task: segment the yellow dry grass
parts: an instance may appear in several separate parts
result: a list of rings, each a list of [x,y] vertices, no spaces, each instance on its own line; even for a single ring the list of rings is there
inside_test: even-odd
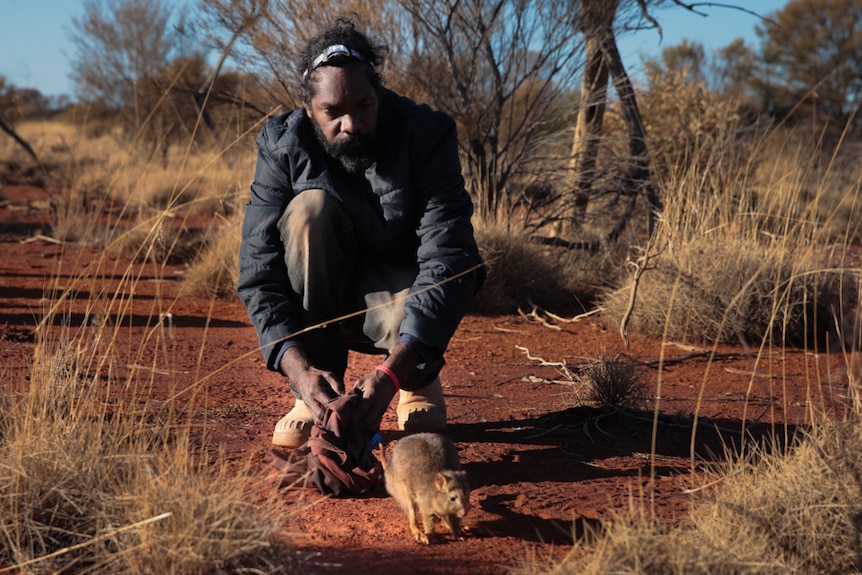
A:
[[[769,353],[791,343],[823,350],[827,341],[845,356],[851,413],[841,422],[827,418],[810,405],[811,425],[791,446],[749,445],[742,455],[730,453],[696,493],[688,520],[671,526],[653,517],[642,504],[623,509],[573,546],[569,556],[559,561],[534,561],[518,568],[524,574],[840,574],[862,572],[862,410],[860,404],[859,352],[862,318],[859,308],[862,273],[857,259],[846,257],[858,244],[862,230],[858,144],[840,141],[831,149],[818,140],[778,127],[743,138],[738,118],[729,113],[723,118],[713,116],[721,107],[708,107],[709,133],[702,132],[704,115],[669,114],[669,122],[690,121],[671,139],[686,152],[663,166],[660,183],[665,204],[657,235],[639,248],[641,256],[630,262],[628,280],[610,290],[601,298],[601,320],[608,326],[672,341],[743,343],[757,353]],[[702,93],[673,91],[664,98],[704,97]]]
[[[252,167],[219,151],[184,157],[179,151],[166,168],[139,156],[139,152],[108,134],[89,140],[64,124],[23,124],[19,132],[32,143],[43,165],[29,168],[29,178],[43,170],[60,196],[53,199],[54,233],[57,240],[103,246],[102,259],[78,270],[61,288],[47,293],[28,383],[22,390],[3,386],[0,435],[0,572],[29,573],[66,572],[146,574],[159,573],[284,573],[304,571],[298,559],[276,536],[288,511],[280,500],[263,501],[248,462],[229,460],[212,450],[191,416],[199,401],[196,382],[176,381],[169,385],[190,387],[182,403],[151,395],[152,373],[171,373],[170,332],[163,322],[153,319],[154,328],[135,342],[139,349],[118,347],[118,330],[132,307],[140,261],[163,261],[189,243],[178,220],[199,212],[235,213],[235,199]],[[72,326],[62,319],[70,306],[66,295],[81,288],[86,295],[86,326]],[[123,279],[115,294],[103,293],[88,274],[100,275],[106,269]],[[143,306],[154,316],[171,307],[172,301],[161,296]],[[128,368],[140,361],[145,349],[160,349],[146,369]],[[134,261],[122,270],[107,258],[120,254]],[[9,149],[11,159],[25,165],[30,160]]]

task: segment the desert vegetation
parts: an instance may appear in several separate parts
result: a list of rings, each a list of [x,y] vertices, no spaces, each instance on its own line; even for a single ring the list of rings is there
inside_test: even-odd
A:
[[[805,41],[785,37],[788,28],[804,36],[811,13],[838,31],[835,14],[861,11],[857,1],[795,0],[760,24],[761,48],[733,43],[710,60],[695,43],[667,48],[661,61],[648,62],[645,85],[633,84],[614,58],[611,32],[660,24],[662,9],[686,9],[682,2],[385,2],[324,2],[318,11],[307,3],[203,0],[192,13],[174,13],[167,3],[124,0],[114,9],[93,0],[75,27],[79,51],[73,62],[81,98],[52,105],[31,92],[0,83],[0,111],[17,138],[0,138],[0,185],[29,185],[50,189],[50,222],[30,234],[61,248],[67,260],[86,247],[99,253],[62,286],[48,275],[26,385],[0,385],[0,573],[303,573],[302,559],[278,534],[291,512],[283,500],[260,501],[250,461],[228,460],[207,442],[203,372],[180,376],[172,371],[171,313],[177,298],[189,293],[217,302],[234,299],[242,210],[255,161],[254,136],[268,118],[296,105],[291,48],[336,14],[351,13],[391,45],[411,48],[391,53],[385,76],[387,84],[451,113],[458,122],[466,184],[477,205],[475,229],[489,272],[472,314],[542,313],[558,322],[585,316],[619,333],[623,350],[630,334],[703,346],[740,345],[759,359],[788,345],[843,356],[850,408],[839,416],[811,404],[806,430],[726,454],[726,464],[711,469],[688,516],[672,526],[657,519],[644,501],[621,502],[616,516],[578,540],[566,557],[512,568],[523,573],[842,573],[862,571],[862,405],[860,398],[862,199],[856,61],[825,59],[820,70],[796,53],[814,53],[815,32]],[[598,352],[593,361],[565,373],[587,402],[611,410],[637,410],[656,390],[632,364]],[[142,276],[184,264],[182,293],[135,299]],[[110,53],[146,56],[130,31],[134,22],[162,28],[147,68],[128,68]],[[600,114],[578,115],[596,102],[597,92],[576,83],[595,54],[605,54]],[[122,328],[134,315],[145,318],[146,336],[129,339]],[[215,66],[188,36],[194,29],[215,49]],[[537,55],[532,48],[540,39],[548,51]],[[129,36],[108,35],[107,24]],[[93,280],[111,277],[110,289]]]

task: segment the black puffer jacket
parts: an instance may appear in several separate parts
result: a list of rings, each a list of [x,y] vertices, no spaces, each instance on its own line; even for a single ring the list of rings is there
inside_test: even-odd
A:
[[[378,261],[419,264],[419,273],[413,288],[418,292],[407,299],[401,333],[411,335],[441,355],[461,320],[477,284],[477,271],[439,285],[440,281],[468,270],[481,262],[471,223],[473,207],[461,174],[455,122],[448,116],[381,88],[377,132],[379,161],[362,175],[352,176],[340,169],[316,143],[311,122],[302,108],[273,119],[263,128],[257,140],[259,152],[250,201],[245,208],[238,292],[259,335],[259,343],[269,369],[276,370],[275,360],[278,343],[305,326],[300,325],[300,303],[291,298],[282,242],[276,225],[290,199],[305,190],[319,188],[340,200],[355,222],[360,250]]]

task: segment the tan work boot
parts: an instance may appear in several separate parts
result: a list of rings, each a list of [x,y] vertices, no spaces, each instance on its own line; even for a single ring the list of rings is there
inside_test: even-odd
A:
[[[410,432],[433,431],[440,431],[445,427],[447,418],[446,407],[440,378],[436,377],[432,383],[416,391],[408,391],[400,390],[399,395],[399,402],[396,410],[398,418],[398,429]]]
[[[315,419],[304,401],[297,399],[293,409],[278,421],[273,432],[272,445],[291,449],[299,447],[305,443],[308,439]]]

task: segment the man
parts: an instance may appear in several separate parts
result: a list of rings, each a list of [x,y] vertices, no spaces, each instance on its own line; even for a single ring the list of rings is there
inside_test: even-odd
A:
[[[410,431],[439,430],[446,425],[446,408],[439,377],[444,352],[478,285],[481,262],[470,220],[473,208],[461,175],[455,125],[449,116],[419,105],[382,87],[378,70],[386,48],[374,45],[347,20],[341,20],[308,43],[300,58],[302,107],[268,122],[257,139],[259,152],[250,201],[245,208],[238,292],[256,329],[267,367],[284,375],[297,399],[292,410],[276,424],[272,441],[278,447],[293,448],[305,443],[315,419],[320,420],[329,401],[345,393],[344,377],[349,349],[385,356],[377,368],[356,380],[353,391],[361,395],[360,424],[376,430],[396,391],[400,391],[397,411],[399,428]]]

